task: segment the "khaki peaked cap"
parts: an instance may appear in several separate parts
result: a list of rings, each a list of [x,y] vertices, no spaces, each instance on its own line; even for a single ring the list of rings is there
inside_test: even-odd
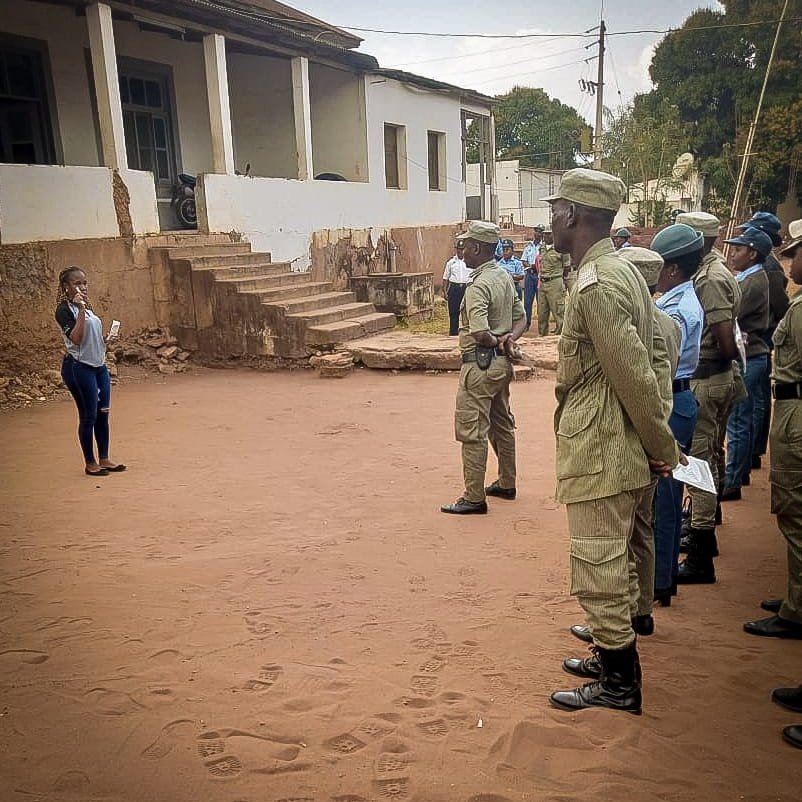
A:
[[[718,237],[721,226],[720,220],[715,215],[705,212],[683,212],[676,216],[675,223],[680,224],[684,224],[696,230],[701,232],[704,237]]]
[[[584,206],[617,212],[626,197],[626,188],[622,180],[605,172],[584,168],[575,168],[564,173],[557,193],[541,199],[549,204],[560,199],[579,204]]]
[[[622,257],[633,264],[642,275],[648,287],[654,287],[657,283],[658,277],[664,264],[664,261],[661,255],[655,251],[647,248],[636,246],[631,247],[619,252]]]
[[[493,223],[485,221],[470,221],[467,227],[464,231],[457,235],[457,240],[465,241],[470,239],[481,242],[495,245],[498,241],[499,237],[499,229],[497,225]]]
[[[789,252],[794,250],[802,244],[802,219],[792,221],[788,225],[788,232],[790,240],[779,252],[782,255],[790,255]]]

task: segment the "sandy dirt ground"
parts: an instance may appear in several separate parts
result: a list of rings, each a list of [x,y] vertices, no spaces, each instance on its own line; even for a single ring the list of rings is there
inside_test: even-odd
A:
[[[451,433],[456,375],[393,375],[361,371],[340,382],[311,373],[205,372],[118,386],[113,397],[113,456],[129,464],[129,472],[97,480],[84,476],[76,440],[74,406],[66,401],[3,415],[0,544],[0,799],[159,802],[455,802],[703,800],[799,801],[802,753],[782,743],[779,730],[796,718],[768,701],[772,687],[802,682],[802,643],[749,637],[740,626],[759,614],[758,601],[783,589],[784,547],[769,511],[767,470],[759,471],[741,503],[728,505],[720,532],[719,585],[683,589],[672,608],[656,610],[657,632],[639,643],[644,675],[644,716],[593,710],[571,715],[548,707],[548,693],[577,684],[559,667],[563,658],[584,653],[567,628],[583,619],[568,591],[566,517],[554,500],[553,378],[513,386],[514,407],[519,427],[519,496],[516,502],[493,501],[487,517],[448,517],[437,510],[461,491],[459,453]]]

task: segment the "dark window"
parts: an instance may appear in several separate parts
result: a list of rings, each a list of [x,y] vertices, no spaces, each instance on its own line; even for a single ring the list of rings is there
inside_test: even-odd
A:
[[[385,124],[384,129],[384,145],[386,188],[400,188],[399,175],[399,168],[398,127],[390,124]]]
[[[44,71],[41,52],[33,50],[19,49],[13,46],[0,45],[0,161],[8,163],[39,164],[53,164],[53,152],[44,78]]]
[[[430,131],[427,134],[428,156],[428,174],[429,190],[434,191],[442,189],[440,178],[440,137],[443,135]]]

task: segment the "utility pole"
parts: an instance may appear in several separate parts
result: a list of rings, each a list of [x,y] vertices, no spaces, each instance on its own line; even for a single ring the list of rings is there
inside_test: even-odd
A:
[[[596,113],[594,139],[594,154],[593,167],[600,170],[602,166],[603,144],[603,104],[604,70],[605,36],[606,28],[603,18],[600,22],[599,48],[598,57],[598,69],[596,87]]]

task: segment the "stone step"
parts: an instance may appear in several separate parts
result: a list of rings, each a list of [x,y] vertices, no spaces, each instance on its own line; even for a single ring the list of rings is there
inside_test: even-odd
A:
[[[258,289],[262,286],[251,282],[264,278],[290,273],[290,263],[273,263],[267,262],[259,265],[227,266],[208,268],[202,268],[201,272],[211,272],[216,280],[223,283],[234,283],[243,288]]]
[[[259,294],[263,303],[274,304],[280,301],[328,293],[333,291],[333,284],[330,282],[311,282],[281,286],[275,289],[260,291]]]
[[[192,265],[193,269],[209,269],[217,267],[227,267],[271,264],[271,258],[269,253],[259,252],[244,252],[217,254],[199,251],[197,255],[187,257]]]
[[[228,244],[200,245],[163,246],[150,248],[151,251],[166,250],[170,259],[188,259],[195,258],[201,255],[210,256],[224,256],[250,253],[250,244],[244,243],[232,243]]]
[[[351,319],[375,312],[374,304],[362,302],[354,302],[321,309],[316,309],[290,314],[287,318],[299,320],[306,320],[309,326],[315,326],[321,324]]]
[[[337,291],[318,294],[306,297],[302,297],[279,300],[271,303],[269,305],[282,308],[287,316],[299,313],[317,311],[356,302],[356,295],[352,292]]]
[[[301,289],[300,295],[308,295],[309,293],[304,291],[311,283],[311,273],[300,273],[286,272],[262,278],[262,287],[258,289],[241,289],[240,293],[259,296],[262,301],[272,301],[278,298],[272,294],[275,290],[292,287]]]
[[[397,322],[394,313],[375,312],[357,318],[311,326],[306,330],[305,343],[310,346],[323,345],[334,345],[363,337],[393,328]]]
[[[148,248],[186,246],[204,246],[232,244],[231,234],[227,233],[217,233],[205,234],[194,231],[172,231],[146,235],[141,237]]]

